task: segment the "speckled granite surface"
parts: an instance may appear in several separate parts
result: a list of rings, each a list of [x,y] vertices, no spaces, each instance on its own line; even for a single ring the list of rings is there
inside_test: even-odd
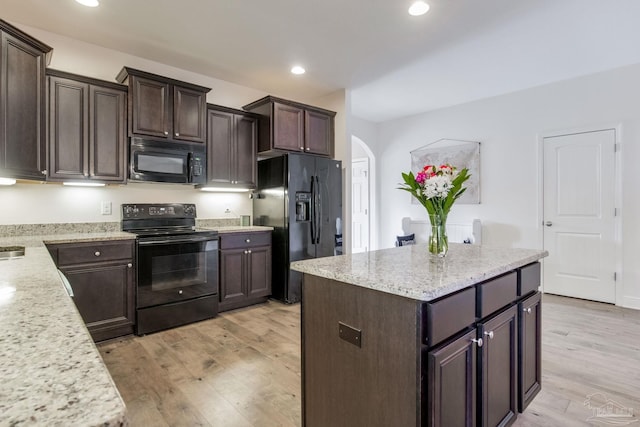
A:
[[[239,225],[235,226],[213,227],[203,227],[210,229],[218,231],[218,233],[222,234],[227,233],[253,232],[266,231],[272,231],[274,227],[260,226],[242,226]]]
[[[223,218],[219,219],[196,219],[196,226],[202,228],[214,228],[232,226],[240,226],[241,222],[240,223],[240,218]]]
[[[55,266],[45,246],[46,243],[61,243],[135,239],[135,235],[120,231],[120,222],[107,223],[0,225],[0,246],[26,246],[25,257],[0,261],[0,321],[3,331],[0,335],[0,425],[95,426],[118,426],[127,425],[125,406],[73,302],[66,293]],[[239,226],[239,219],[199,221],[198,226],[214,229],[222,233],[261,231],[272,230],[271,227]]]
[[[414,245],[356,254],[293,262],[290,268],[309,274],[418,300],[429,301],[446,295],[516,268],[533,262],[548,255],[547,251],[524,249],[504,248],[459,244],[452,244],[446,257],[440,258],[428,254],[428,245]]]
[[[13,237],[8,239],[22,242],[29,241],[25,256],[20,258],[0,261],[0,323],[2,330],[0,337],[0,426],[30,425],[63,426],[115,426],[126,425],[126,408],[73,302],[66,293],[54,264],[40,237]],[[0,244],[5,244],[5,239],[0,239]]]
[[[43,235],[62,234],[85,233],[107,233],[116,232],[121,230],[121,222],[97,222],[95,223],[63,223],[41,224],[26,224],[0,225],[0,236],[30,236]]]

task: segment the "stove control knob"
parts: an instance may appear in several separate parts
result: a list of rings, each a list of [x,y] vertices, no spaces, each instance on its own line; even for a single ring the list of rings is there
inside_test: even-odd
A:
[[[184,206],[184,213],[188,215],[194,215],[195,213],[195,205],[189,204]]]

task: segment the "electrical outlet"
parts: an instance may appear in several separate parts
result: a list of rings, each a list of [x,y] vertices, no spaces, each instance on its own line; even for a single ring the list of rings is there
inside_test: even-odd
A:
[[[101,214],[104,215],[111,215],[112,213],[112,203],[109,201],[102,201],[101,204]]]

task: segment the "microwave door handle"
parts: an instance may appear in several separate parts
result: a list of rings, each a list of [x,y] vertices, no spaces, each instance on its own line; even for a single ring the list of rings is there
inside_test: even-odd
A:
[[[188,183],[194,182],[193,181],[193,153],[189,152],[187,156],[188,179]]]

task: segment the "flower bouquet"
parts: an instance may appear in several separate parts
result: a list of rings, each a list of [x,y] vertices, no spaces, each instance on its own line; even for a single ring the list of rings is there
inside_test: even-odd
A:
[[[428,213],[431,226],[431,235],[429,239],[429,252],[441,256],[445,256],[448,249],[448,241],[446,233],[446,219],[453,204],[467,189],[461,185],[471,176],[465,168],[456,173],[456,168],[447,163],[439,166],[427,165],[414,176],[413,172],[402,173],[404,182],[399,189],[409,192],[414,197],[424,206]]]

